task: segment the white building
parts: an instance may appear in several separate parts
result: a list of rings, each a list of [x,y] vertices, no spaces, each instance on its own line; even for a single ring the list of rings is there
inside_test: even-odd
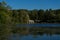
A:
[[[34,20],[29,20],[28,24],[29,23],[30,24],[34,24]]]

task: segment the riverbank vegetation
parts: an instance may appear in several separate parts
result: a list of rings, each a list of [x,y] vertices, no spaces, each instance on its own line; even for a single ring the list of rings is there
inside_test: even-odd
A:
[[[60,9],[52,10],[53,9],[42,10],[44,9],[36,10],[38,9],[30,10],[24,9],[21,9],[17,10],[11,10],[13,15],[11,16],[16,19],[13,19],[15,23],[26,23],[30,20],[34,20],[35,23],[60,23]]]
[[[42,9],[38,10],[36,9],[32,10],[22,9],[12,9],[8,4],[7,6],[6,2],[0,2],[0,23],[5,23],[3,24],[8,23],[14,24],[12,23],[17,24],[28,24],[30,19],[31,20],[32,20],[36,23],[60,23],[60,9],[48,9],[44,10]]]

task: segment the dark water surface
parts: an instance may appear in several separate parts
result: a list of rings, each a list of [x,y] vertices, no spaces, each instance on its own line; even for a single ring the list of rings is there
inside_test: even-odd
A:
[[[60,40],[60,35],[55,35],[57,34],[51,35],[45,35],[47,34],[41,35],[24,35],[16,34],[12,34],[11,36],[10,34],[9,40]]]
[[[60,24],[18,24],[15,26],[24,26],[33,27],[31,26],[38,27],[42,27],[40,26],[45,27],[50,27],[51,26],[56,27],[60,27]]]
[[[60,34],[51,34],[53,35],[47,34],[49,35],[45,34],[41,35],[37,34],[39,35],[34,35],[30,34],[26,35],[16,34],[11,34],[8,39],[11,40],[60,40]],[[55,27],[60,27],[60,24],[18,24],[15,26],[21,27],[19,26],[26,27],[34,27],[32,26],[37,27],[42,27],[40,26],[48,27],[52,27],[50,26]]]

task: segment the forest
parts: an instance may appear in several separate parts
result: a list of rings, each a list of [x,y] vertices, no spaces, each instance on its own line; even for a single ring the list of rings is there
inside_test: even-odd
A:
[[[40,9],[40,10],[34,9],[34,10],[27,10],[27,9],[12,9],[9,5],[7,5],[7,3],[3,1],[3,2],[0,2],[0,40],[5,40],[5,37],[8,36],[12,32],[12,33],[15,33],[15,30],[16,30],[16,32],[23,32],[23,33],[27,31],[24,31],[25,30],[25,28],[23,29],[23,28],[21,28],[22,29],[22,31],[20,29],[17,31],[16,28],[14,30],[15,24],[28,24],[27,22],[28,22],[29,20],[34,20],[35,21],[35,20],[40,20],[40,22],[38,22],[38,23],[60,23],[60,9],[54,9],[54,10],[53,9],[46,9],[46,10]],[[44,32],[46,31],[44,31],[45,29],[39,29],[38,31],[40,31],[43,30]],[[37,30],[33,28],[33,29],[32,28],[30,30]],[[50,30],[47,28],[47,30],[49,30],[49,31],[46,32],[49,32]],[[51,30],[55,30],[56,28]],[[60,33],[60,31],[58,33]],[[37,22],[34,22],[37,23]],[[14,26],[14,27],[13,26]],[[38,29],[38,28],[37,29]],[[13,30],[12,30],[13,29]],[[32,32],[32,31],[31,31]],[[35,31],[36,32],[36,31]],[[57,32],[57,31],[56,31]]]
[[[0,2],[0,24],[5,23],[3,24],[7,23],[10,24],[8,23],[15,24],[29,24],[27,22],[30,20],[35,20],[33,21],[38,20],[40,20],[38,23],[60,23],[60,9],[48,9],[44,10],[42,9],[38,10],[36,9],[32,10],[22,9],[12,9],[9,5],[8,6],[6,2]],[[34,22],[36,23],[38,22]]]

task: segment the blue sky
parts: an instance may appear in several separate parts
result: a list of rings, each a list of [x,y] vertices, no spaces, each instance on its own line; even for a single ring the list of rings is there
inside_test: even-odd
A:
[[[60,9],[60,0],[5,0],[9,6],[10,5],[12,8],[13,9],[30,9],[28,10],[35,9],[51,9],[49,8],[54,9]],[[3,0],[0,0],[1,1]]]

